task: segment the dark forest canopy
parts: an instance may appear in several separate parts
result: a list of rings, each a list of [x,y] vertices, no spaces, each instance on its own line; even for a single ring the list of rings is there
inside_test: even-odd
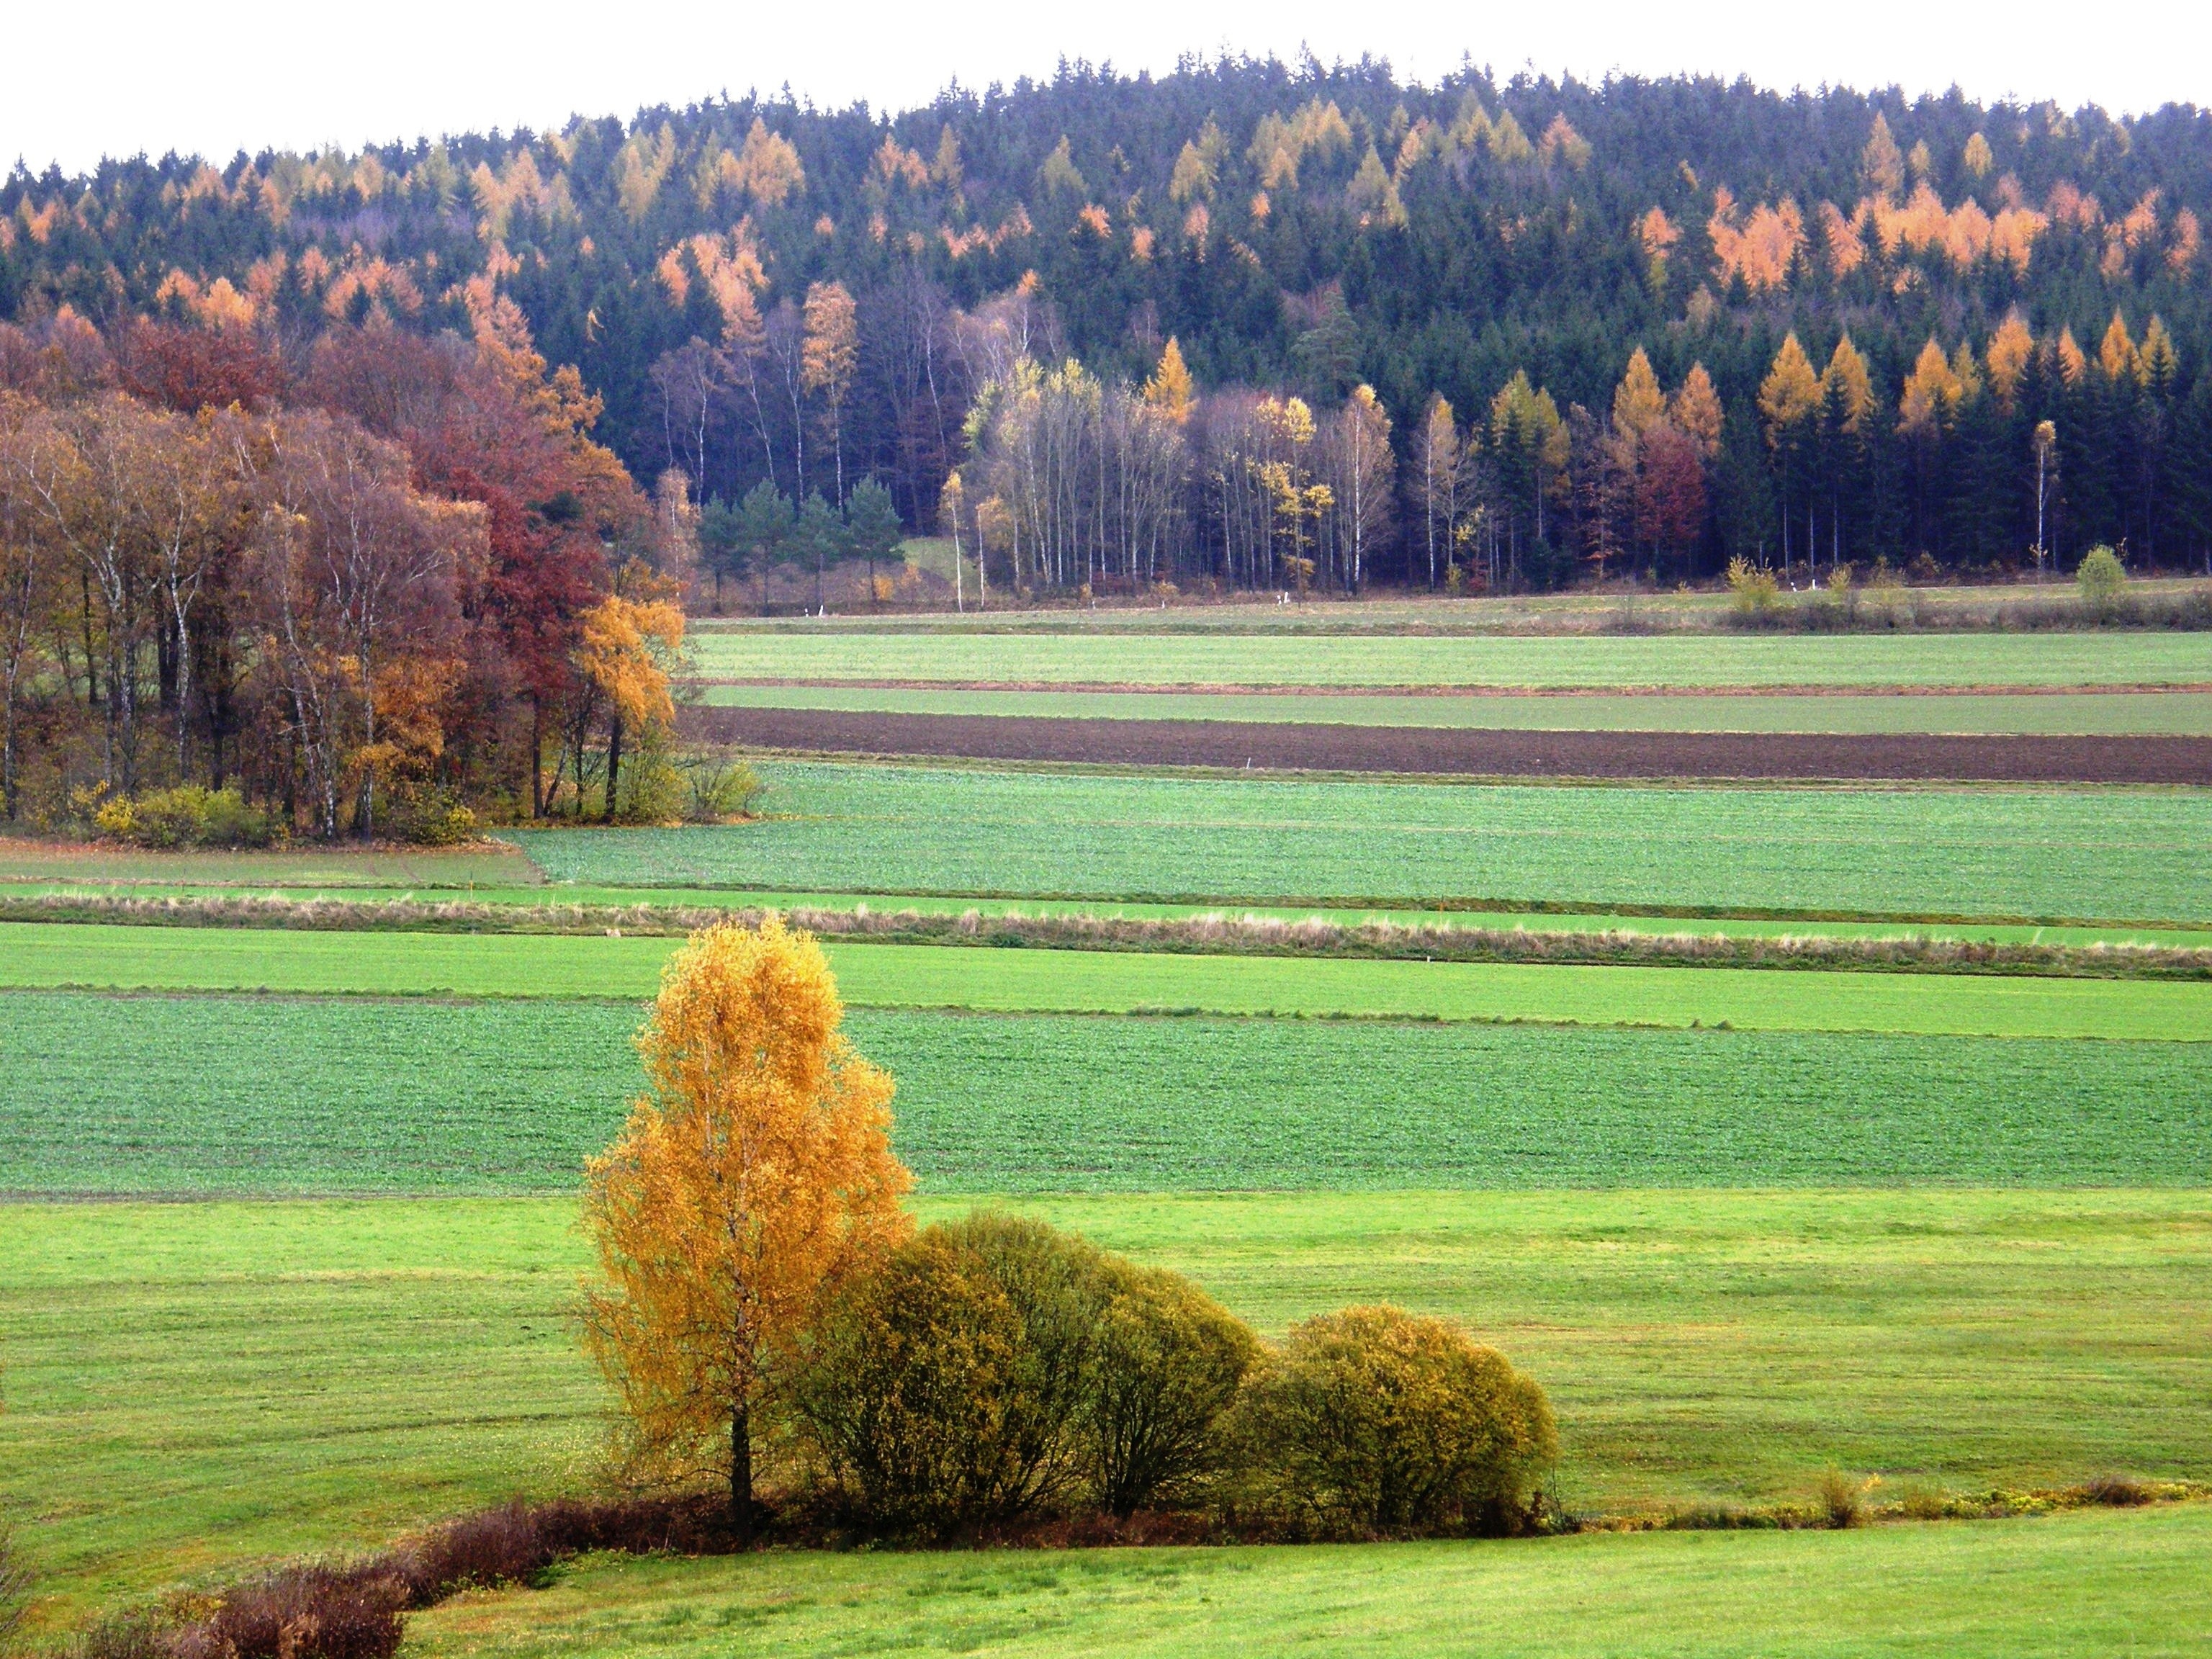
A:
[[[1012,574],[1033,581],[1430,578],[1458,557],[1486,580],[1552,582],[1594,561],[1707,575],[1729,556],[1996,565],[2025,559],[2038,537],[2063,559],[2109,540],[2139,562],[2186,563],[2212,547],[2212,113],[2178,106],[2141,117],[1836,89],[1784,94],[1711,80],[1507,81],[1472,70],[1430,87],[1399,83],[1385,66],[1220,60],[1154,79],[1071,66],[1049,82],[963,91],[892,118],[754,97],[360,152],[109,161],[89,178],[15,174],[0,190],[0,315],[33,329],[69,309],[110,331],[131,314],[270,337],[295,361],[340,324],[469,332],[471,291],[511,297],[540,350],[605,402],[596,433],[640,479],[682,471],[696,500],[735,502],[765,481],[793,501],[879,481],[910,527],[949,530],[945,489]],[[1146,426],[1173,392],[1141,394],[1172,338],[1198,394],[1164,436]],[[1018,477],[1012,453],[1059,411],[1054,474]],[[1461,473],[1437,500],[1437,439]],[[1285,411],[1295,395],[1314,421],[1310,441]],[[1382,509],[1345,496],[1380,481]],[[1288,470],[1255,485],[1276,446]],[[1379,471],[1361,447],[1388,434]]]

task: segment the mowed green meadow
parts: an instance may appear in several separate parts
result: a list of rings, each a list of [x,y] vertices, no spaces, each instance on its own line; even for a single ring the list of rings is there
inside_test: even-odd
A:
[[[2195,1507],[2148,1515],[2072,1515],[2027,1525],[1972,1528],[1918,1526],[1839,1534],[1649,1534],[1628,1537],[1261,1549],[1077,1552],[1049,1555],[769,1557],[695,1563],[591,1559],[560,1573],[549,1589],[472,1597],[418,1618],[407,1651],[428,1659],[531,1659],[586,1653],[611,1656],[884,1652],[1216,1659],[1255,1648],[1415,1659],[1440,1655],[1607,1659],[1621,1655],[1713,1656],[1717,1659],[1837,1659],[1873,1654],[1946,1659],[2197,1655],[2212,1608],[2212,1579],[2201,1568],[2212,1539],[2212,1508]]]
[[[1900,973],[1868,970],[1461,963],[1015,948],[831,940],[824,946],[847,1005],[864,1008],[955,1008],[992,1012],[1160,1013],[1842,1031],[2200,1042],[2212,1040],[2212,981]],[[650,999],[679,940],[669,937],[166,927],[119,924],[0,923],[0,988],[240,991],[384,995]]]
[[[1686,788],[1511,786],[993,771],[950,767],[786,763],[763,765],[763,821],[721,829],[507,831],[550,880],[564,883],[835,892],[1407,905],[1537,904],[1819,915],[2192,922],[2212,920],[2212,793],[2175,790]]]
[[[1559,1412],[1565,1450],[1561,1494],[1578,1509],[1633,1510],[1680,1502],[1804,1500],[1827,1465],[1948,1491],[2059,1484],[2112,1473],[2201,1480],[2212,1469],[2212,1202],[2201,1193],[1981,1191],[1559,1191],[1037,1197],[1019,1203],[1109,1248],[1188,1273],[1267,1332],[1346,1301],[1387,1299],[1460,1318],[1542,1377]],[[566,1198],[126,1205],[15,1204],[0,1211],[0,1346],[8,1356],[8,1414],[0,1417],[0,1487],[19,1501],[58,1620],[94,1600],[234,1571],[253,1559],[374,1544],[427,1518],[508,1497],[586,1488],[597,1473],[603,1400],[569,1323],[585,1249]],[[2130,1573],[2106,1579],[2081,1560],[2082,1605],[2138,1605]],[[793,1595],[836,1582],[830,1558],[781,1557]],[[1944,1528],[1936,1540],[2031,1538],[2054,1522]],[[949,1195],[920,1201],[923,1218],[963,1212],[973,1200]]]
[[[700,672],[719,679],[1167,686],[1248,685],[1588,689],[1759,687],[1976,688],[2106,686],[2212,686],[2212,635],[2173,632],[1800,635],[1513,636],[1053,632],[1033,628],[995,633],[852,629],[833,630],[783,627],[699,632],[690,644]]]

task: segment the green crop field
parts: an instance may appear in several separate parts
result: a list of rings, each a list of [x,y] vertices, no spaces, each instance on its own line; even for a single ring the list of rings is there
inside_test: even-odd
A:
[[[1584,1507],[1804,1498],[1826,1464],[1954,1489],[2059,1483],[2108,1473],[2191,1479],[2212,1474],[2212,1361],[2199,1338],[2212,1314],[2212,1214],[2202,1193],[1449,1193],[1051,1199],[1030,1206],[1112,1248],[1190,1273],[1268,1332],[1345,1300],[1382,1297],[1463,1318],[1544,1378],[1561,1415],[1568,1501]],[[567,1322],[583,1249],[568,1200],[552,1200],[10,1206],[0,1212],[0,1349],[8,1355],[8,1414],[0,1417],[0,1487],[21,1501],[47,1589],[65,1597],[152,1589],[251,1557],[377,1542],[422,1519],[521,1492],[578,1489],[596,1468],[599,1395]],[[2083,1520],[1952,1528],[1944,1536],[2000,1540],[2102,1522]],[[802,1577],[840,1570],[823,1557],[775,1557]],[[895,1571],[958,1571],[960,1558],[919,1557]],[[1070,1558],[1007,1557],[1039,1571]]]
[[[551,880],[580,884],[1244,902],[1295,899],[1413,904],[1479,900],[1875,915],[2187,922],[2212,921],[2212,793],[2039,789],[1668,789],[1156,777],[899,766],[784,763],[766,767],[765,821],[724,829],[509,832]]]
[[[1852,1656],[1942,1655],[1944,1659],[2197,1655],[2212,1608],[2212,1577],[2201,1570],[2212,1540],[2212,1511],[2202,1506],[2152,1514],[2074,1516],[2030,1525],[1828,1534],[1650,1534],[1530,1542],[919,1557],[877,1554],[682,1562],[598,1558],[561,1574],[550,1589],[480,1597],[421,1616],[405,1651],[413,1659],[537,1659],[586,1651],[611,1659],[702,1659],[733,1650],[767,1656],[866,1652],[1129,1656],[1133,1659],[1199,1659],[1255,1649],[1413,1658],[1508,1654],[1537,1659],[1698,1654],[1717,1659],[1851,1659]]]
[[[693,617],[690,625],[694,635],[720,633],[798,636],[847,634],[1292,635],[1440,635],[1586,632],[1632,620],[1663,629],[1711,629],[1733,604],[1725,590],[1635,592],[1570,590],[1534,593],[1340,599],[1316,593],[1285,607],[1270,597],[1165,607],[1154,603],[1002,609],[997,602],[980,609],[971,591],[966,611],[877,611],[827,617]],[[2066,607],[2075,599],[2071,583],[1999,584],[1922,587],[1909,591],[1911,606],[1942,620],[2020,605]],[[2197,578],[2136,578],[2129,591],[2142,598],[2179,599],[2206,589]],[[934,541],[922,544],[925,565],[950,545]],[[950,580],[950,560],[941,567]]]
[[[699,633],[691,643],[700,672],[720,679],[1162,686],[1271,685],[1633,689],[1797,686],[1950,688],[2203,685],[2212,684],[2212,635],[2192,633],[2081,633],[1814,635],[1499,636],[1130,634],[814,631],[779,629]]]
[[[1627,967],[1088,951],[830,941],[826,949],[848,1006],[879,1008],[955,1008],[1000,1012],[1181,1013],[1680,1027],[2212,1042],[2212,982],[1687,966]],[[282,992],[344,994],[650,998],[677,940],[668,937],[166,927],[100,924],[0,923],[0,987]]]
[[[536,885],[543,878],[526,860],[497,842],[463,850],[367,850],[353,846],[319,847],[311,843],[283,851],[150,852],[104,844],[52,843],[0,838],[0,883],[155,884],[198,884],[274,890],[343,886],[383,891]]]
[[[933,1192],[1436,1187],[1982,1184],[2196,1185],[2212,1182],[2212,1048],[2208,1044],[1312,1021],[985,1015],[858,1011],[848,1021],[857,1044],[899,1081],[895,1146]],[[15,992],[0,998],[0,1193],[534,1193],[564,1189],[616,1130],[641,1078],[629,1041],[644,1010],[618,1002],[543,1000],[489,1002]]]
[[[1015,690],[871,686],[714,684],[702,698],[708,706],[1084,720],[1192,720],[1456,729],[1860,734],[1897,733],[2094,735],[2125,734],[2212,735],[2212,692],[1954,694],[1942,696],[1604,694],[1473,696]]]

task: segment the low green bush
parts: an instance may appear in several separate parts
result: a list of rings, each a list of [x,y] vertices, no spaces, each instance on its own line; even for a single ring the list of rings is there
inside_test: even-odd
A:
[[[983,1215],[956,1225],[932,1227],[897,1250],[882,1269],[841,1294],[823,1320],[815,1352],[793,1390],[795,1410],[835,1505],[867,1530],[935,1538],[1016,1516],[1046,1498],[1066,1494],[1079,1474],[1072,1425],[1081,1406],[1098,1257],[1089,1246],[1036,1223]]]
[[[2128,579],[2120,558],[2110,546],[2100,544],[2085,555],[2075,571],[2076,590],[2084,606],[2101,617],[2116,608],[2125,590]]]
[[[792,1393],[797,1418],[833,1507],[870,1532],[941,1538],[1045,1510],[1097,1505],[1125,1516],[1164,1497],[1187,1497],[1220,1460],[1218,1423],[1258,1350],[1255,1338],[1231,1314],[1176,1274],[1133,1266],[1035,1220],[986,1212],[924,1231],[834,1303]]]
[[[1248,1326],[1182,1275],[1107,1258],[1105,1267],[1107,1302],[1096,1328],[1096,1353],[1085,1416],[1085,1455],[1092,1495],[1098,1505],[1116,1516],[1198,1496],[1199,1483],[1224,1467],[1228,1449],[1219,1425],[1257,1358],[1260,1346]]]
[[[215,790],[189,783],[132,798],[111,799],[98,807],[94,816],[94,829],[104,837],[151,848],[262,847],[277,838],[277,828],[269,815],[251,805],[234,787]]]
[[[380,827],[394,840],[425,846],[454,846],[474,840],[480,824],[476,812],[453,792],[437,786],[414,787],[398,793],[388,802]]]
[[[1298,1324],[1243,1392],[1237,1426],[1247,1481],[1257,1502],[1311,1534],[1352,1537],[1419,1532],[1512,1532],[1528,1523],[1539,1480],[1558,1457],[1553,1416],[1540,1386],[1453,1324],[1385,1306],[1353,1307]]]
[[[749,815],[764,785],[753,767],[725,753],[705,750],[684,756],[676,764],[690,795],[684,815],[692,823],[713,823]]]
[[[1755,564],[1740,556],[1731,559],[1727,568],[1726,579],[1735,614],[1744,618],[1765,617],[1779,606],[1779,586],[1771,568]]]

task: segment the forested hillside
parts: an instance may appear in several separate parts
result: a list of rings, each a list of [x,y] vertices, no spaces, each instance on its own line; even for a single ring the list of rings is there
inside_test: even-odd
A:
[[[839,506],[872,480],[908,526],[987,545],[992,580],[1066,588],[1156,582],[1556,584],[1592,567],[1700,577],[1738,554],[1802,577],[1807,558],[1983,568],[2118,544],[2132,562],[2182,566],[2212,556],[2212,115],[2174,107],[2143,118],[1842,91],[1786,95],[1707,81],[1399,84],[1386,70],[1224,61],[1156,80],[1084,70],[886,118],[754,98],[359,152],[112,161],[90,178],[15,175],[0,191],[0,301],[20,362],[70,312],[111,334],[131,315],[261,341],[279,373],[299,373],[318,337],[353,325],[469,332],[492,294],[513,300],[549,361],[575,365],[605,408],[595,433],[641,482],[680,471],[726,574],[850,544]]]

